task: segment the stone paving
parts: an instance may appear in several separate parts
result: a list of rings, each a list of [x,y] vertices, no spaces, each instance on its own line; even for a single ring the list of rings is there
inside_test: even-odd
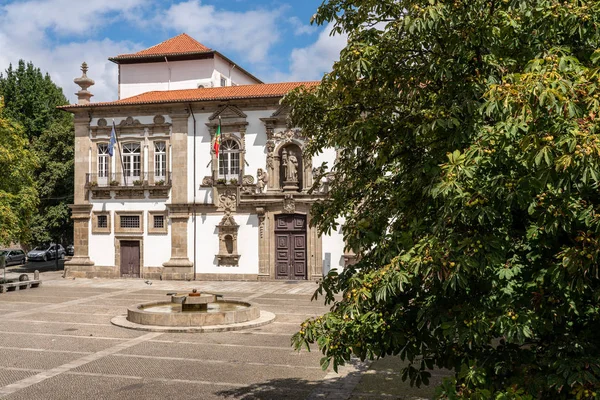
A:
[[[290,346],[290,338],[304,319],[324,312],[328,309],[319,302],[311,302],[310,298],[316,287],[315,282],[201,282],[157,281],[146,283],[142,280],[63,279],[60,271],[41,273],[43,285],[38,288],[0,294],[0,399],[12,399],[290,399],[349,398],[367,364],[357,363],[343,368],[340,375],[319,368],[320,352],[295,352]],[[137,303],[167,299],[166,292],[189,290],[193,288],[222,294],[228,299],[251,301],[262,309],[276,314],[276,320],[268,325],[241,331],[214,333],[163,333],[130,330],[111,325],[110,318],[126,312],[126,307]]]

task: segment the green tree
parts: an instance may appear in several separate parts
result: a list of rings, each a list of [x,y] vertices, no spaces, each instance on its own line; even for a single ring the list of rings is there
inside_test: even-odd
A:
[[[12,242],[26,242],[31,236],[31,219],[35,212],[38,202],[37,192],[32,178],[36,165],[36,160],[34,154],[28,150],[28,144],[22,128],[19,124],[5,117],[3,102],[0,96],[0,244],[8,245]]]
[[[69,120],[69,115],[57,109],[57,106],[68,104],[67,100],[63,94],[62,89],[55,85],[48,74],[44,75],[31,62],[27,63],[20,59],[17,69],[13,69],[11,64],[4,74],[0,74],[0,93],[4,97],[6,116],[22,124],[29,139],[39,137],[53,122]]]
[[[340,149],[329,198],[315,206],[315,224],[326,233],[343,217],[345,242],[360,256],[357,265],[327,275],[317,290],[333,308],[324,316],[306,321],[293,339],[296,348],[315,343],[324,354],[323,366],[344,364],[353,354],[364,359],[398,354],[411,363],[402,373],[415,384],[428,383],[431,367],[449,368],[456,373],[437,390],[440,398],[504,399],[521,398],[600,398],[600,284],[598,266],[600,251],[600,137],[598,133],[600,78],[598,66],[600,37],[600,1],[497,0],[330,0],[323,3],[313,18],[317,24],[332,22],[336,33],[348,33],[348,44],[316,90],[296,90],[284,99],[292,108],[292,118],[309,136],[309,155],[331,146]]]
[[[58,240],[63,243],[72,243],[73,226],[68,205],[73,203],[74,187],[74,137],[73,124],[69,121],[56,121],[46,129],[39,138],[34,139],[32,149],[39,159],[39,166],[36,177],[36,182],[40,198],[40,204],[37,215],[33,217],[33,224],[32,235],[37,243],[54,241]]]
[[[61,89],[53,83],[49,75],[44,75],[31,62],[27,63],[20,59],[17,69],[9,66],[4,75],[0,74],[0,95],[4,96],[6,106],[5,115],[23,125],[26,136],[29,140],[29,147],[39,161],[34,177],[40,199],[37,212],[32,218],[31,240],[35,243],[59,240],[64,243],[72,241],[72,222],[69,217],[68,204],[73,203],[74,159],[74,141],[71,115],[61,111],[55,107],[68,103]]]

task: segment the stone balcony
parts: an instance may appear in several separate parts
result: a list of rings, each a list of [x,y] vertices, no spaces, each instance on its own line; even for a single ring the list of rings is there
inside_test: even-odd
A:
[[[113,198],[120,199],[164,198],[168,198],[172,184],[170,171],[163,176],[156,176],[150,173],[142,173],[138,176],[127,176],[123,174],[107,174],[107,176],[99,176],[99,174],[86,174],[86,187],[91,194],[93,199],[109,199]]]

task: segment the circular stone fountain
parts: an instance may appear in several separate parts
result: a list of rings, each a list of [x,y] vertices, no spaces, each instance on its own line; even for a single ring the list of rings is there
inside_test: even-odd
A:
[[[223,300],[222,296],[209,293],[202,293],[195,289],[189,294],[170,293],[171,301],[167,302],[161,301],[139,304],[128,308],[127,315],[117,316],[110,321],[115,325],[132,329],[163,332],[207,332],[237,330],[264,325],[273,321],[275,317],[273,313],[262,311],[257,307],[249,303],[240,301]]]

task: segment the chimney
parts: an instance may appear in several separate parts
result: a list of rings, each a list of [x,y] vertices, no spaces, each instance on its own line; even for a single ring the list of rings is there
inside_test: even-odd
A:
[[[75,93],[78,98],[78,104],[81,105],[90,104],[90,98],[94,95],[87,90],[87,89],[95,83],[92,79],[88,78],[86,74],[88,70],[87,62],[82,62],[81,69],[83,73],[81,77],[73,79],[77,85],[81,87],[81,90]]]

